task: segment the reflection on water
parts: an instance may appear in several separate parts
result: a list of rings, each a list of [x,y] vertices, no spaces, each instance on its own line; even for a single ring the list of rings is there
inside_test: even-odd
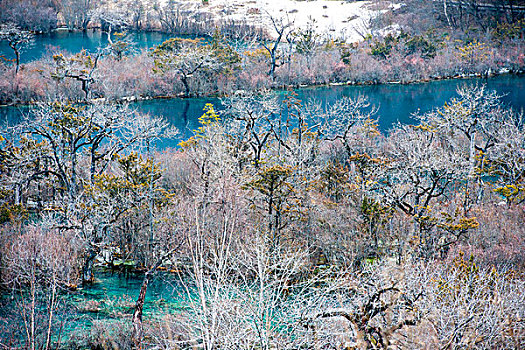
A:
[[[332,103],[343,96],[357,97],[359,95],[367,96],[372,104],[379,108],[378,116],[381,131],[386,132],[396,123],[415,123],[412,114],[419,112],[424,113],[441,106],[453,97],[457,96],[456,88],[466,85],[485,84],[489,90],[495,90],[502,96],[503,103],[519,111],[525,109],[525,76],[506,75],[487,79],[444,80],[426,83],[406,84],[391,84],[367,86],[344,86],[313,88],[301,90],[299,94],[304,99],[315,99],[324,103]]]
[[[53,320],[56,327],[62,328],[61,334],[63,345],[67,347],[68,339],[89,330],[95,322],[131,321],[134,306],[140,291],[143,275],[139,273],[110,272],[98,271],[96,275],[96,283],[73,292],[62,292],[58,299],[58,307]],[[188,305],[186,289],[182,285],[178,276],[173,274],[158,272],[149,283],[143,311],[145,319],[157,318],[167,314],[177,313]],[[6,344],[4,337],[17,337],[19,341],[25,338],[23,334],[23,321],[20,315],[22,305],[21,301],[25,301],[27,307],[29,299],[22,299],[18,293],[4,291],[0,296],[0,343]],[[46,315],[46,302],[44,297],[37,302],[37,313]],[[18,327],[13,327],[7,320],[22,322]],[[47,322],[44,317],[41,322],[43,326]]]
[[[33,60],[39,59],[43,56],[47,56],[51,53],[61,50],[71,53],[77,53],[84,49],[88,51],[93,52],[100,48],[108,45],[107,34],[97,31],[89,31],[83,32],[56,31],[44,34],[38,34],[32,44],[28,47],[23,49],[21,56],[21,62],[26,63]],[[126,38],[134,43],[135,49],[150,48],[161,43],[171,37],[169,34],[157,32],[132,32],[127,34]],[[0,41],[0,55],[4,55],[8,59],[14,59],[14,54],[12,49],[8,45],[6,41]]]
[[[416,112],[424,113],[441,106],[452,97],[456,96],[456,88],[465,85],[486,84],[488,89],[495,90],[500,94],[505,105],[509,106],[520,112],[525,108],[525,76],[506,75],[488,79],[447,80],[407,85],[395,84],[368,86],[340,86],[309,88],[298,90],[298,98],[304,101],[315,100],[325,105],[330,104],[343,96],[356,97],[360,95],[366,95],[372,104],[379,108],[378,114],[380,131],[387,132],[395,123],[414,123],[412,116]],[[130,104],[130,107],[135,108],[139,111],[166,118],[171,124],[179,129],[181,133],[177,139],[158,142],[158,148],[175,147],[181,139],[188,138],[198,126],[198,119],[203,113],[203,108],[206,103],[213,103],[217,110],[221,110],[219,98],[194,98],[192,99],[162,99],[143,101]],[[27,107],[0,107],[0,124],[4,125],[8,124],[13,125],[20,121],[22,113],[27,111]],[[279,93],[282,99],[284,93]]]

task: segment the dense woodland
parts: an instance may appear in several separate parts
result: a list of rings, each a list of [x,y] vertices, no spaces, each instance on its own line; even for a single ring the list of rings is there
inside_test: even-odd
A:
[[[7,103],[34,103],[21,123],[2,129],[0,136],[0,348],[11,349],[521,349],[525,347],[525,132],[523,115],[503,104],[500,96],[481,85],[459,87],[456,97],[431,112],[416,115],[414,125],[398,124],[385,134],[377,127],[377,108],[364,97],[342,99],[329,106],[299,100],[291,87],[303,84],[324,84],[332,82],[375,83],[398,80],[406,82],[463,75],[521,71],[524,64],[524,4],[519,1],[408,1],[398,10],[385,12],[367,24],[371,34],[363,33],[363,41],[354,44],[317,35],[313,28],[298,28],[275,17],[267,34],[245,23],[215,23],[205,28],[176,2],[146,10],[135,9],[132,1],[116,13],[94,1],[33,2],[0,0],[1,39],[9,40],[16,53],[39,32],[65,25],[72,30],[84,30],[96,25],[113,36],[109,46],[96,52],[54,53],[35,62],[0,62],[0,99]],[[69,304],[67,296],[96,281],[102,268],[139,271],[143,281],[139,295],[114,322],[97,321],[67,337],[63,331],[71,308],[93,308]],[[122,98],[221,95],[222,107],[207,104],[192,137],[182,140],[176,148],[156,149],[157,140],[181,137],[165,120],[133,111]],[[179,277],[187,307],[153,318],[143,311],[149,284],[161,272]],[[203,39],[173,38],[150,50],[135,52],[123,30],[155,30],[207,36]],[[273,88],[288,88],[284,100],[278,98]],[[395,24],[400,28],[389,33],[380,31]]]

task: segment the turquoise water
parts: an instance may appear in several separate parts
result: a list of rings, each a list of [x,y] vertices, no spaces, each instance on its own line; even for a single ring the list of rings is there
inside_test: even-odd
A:
[[[133,307],[138,296],[143,280],[143,274],[132,272],[100,272],[96,273],[96,281],[91,285],[81,288],[72,295],[75,303],[85,304],[91,301],[104,301],[105,305],[99,306],[103,311],[105,306],[109,312],[112,306],[121,307],[125,309]],[[160,308],[167,307],[174,309],[181,307],[180,300],[185,296],[185,292],[181,285],[178,275],[160,272],[158,272],[153,278],[148,285],[146,300],[144,307],[144,314],[151,313]]]
[[[134,306],[142,284],[143,275],[139,273],[132,273],[97,271],[95,283],[72,292],[62,292],[58,299],[58,307],[54,320],[54,344],[58,341],[57,334],[61,334],[62,348],[68,348],[69,341],[81,334],[85,337],[85,330],[89,330],[94,323],[101,322],[107,326],[118,321],[122,323],[131,325],[131,318]],[[162,317],[168,313],[176,313],[186,306],[187,294],[177,275],[161,272],[157,272],[149,283],[143,311],[144,321]],[[0,295],[0,344],[8,344],[10,338],[17,343],[26,338],[23,333],[23,321],[20,315],[20,297],[17,293],[13,294],[9,291],[2,291]],[[47,315],[45,308],[45,302],[40,302],[38,308],[42,316]],[[40,318],[40,324],[47,325],[47,318]],[[13,327],[13,322],[19,323],[17,327]]]
[[[107,34],[97,31],[78,32],[58,31],[36,35],[32,44],[28,47],[23,49],[21,56],[21,62],[24,63],[41,58],[44,55],[61,50],[71,53],[77,53],[84,49],[93,52],[99,48],[107,46],[108,43]],[[161,43],[171,37],[169,34],[157,32],[132,32],[127,34],[126,39],[131,40],[134,44],[134,48],[138,50],[145,48],[150,48]],[[5,41],[0,41],[0,56],[3,55],[8,59],[14,59],[14,54]]]
[[[425,112],[442,105],[456,94],[456,87],[467,84],[487,84],[488,89],[493,89],[503,96],[503,102],[519,111],[525,109],[525,76],[508,75],[485,79],[448,80],[404,85],[394,84],[367,86],[339,86],[308,88],[298,90],[299,98],[305,101],[313,99],[327,105],[344,96],[355,97],[359,95],[366,95],[372,104],[379,108],[379,128],[386,133],[396,122],[409,123],[414,121],[411,116],[418,111]],[[220,101],[216,98],[203,98],[199,99],[180,99],[143,101],[129,105],[140,111],[162,116],[181,131],[181,138],[187,138],[198,125],[198,118],[203,114],[202,109],[206,103],[212,102],[220,111]],[[47,34],[38,35],[32,47],[28,48],[22,56],[23,63],[35,59],[58,48],[74,53],[84,49],[94,51],[99,47],[107,45],[107,35],[99,31],[77,32],[58,31]],[[129,39],[136,43],[136,48],[147,48],[158,44],[169,38],[168,34],[156,32],[134,32],[129,34]],[[0,125],[19,123],[22,113],[28,110],[21,107],[0,107]],[[0,42],[0,53],[12,58],[12,53],[6,42]],[[160,142],[160,147],[175,146],[179,140]]]
[[[326,106],[345,96],[354,98],[360,95],[367,96],[370,102],[378,108],[379,126],[382,131],[386,132],[396,123],[413,123],[412,114],[418,112],[424,113],[441,106],[452,97],[456,96],[456,88],[465,85],[486,84],[488,89],[495,90],[502,96],[503,103],[519,111],[525,109],[525,76],[507,75],[486,79],[443,80],[426,83],[406,84],[390,84],[366,86],[337,86],[306,88],[297,90],[298,96],[303,102],[316,101]],[[206,103],[213,103],[220,111],[220,100],[216,98],[200,98],[198,99],[186,99],[152,100],[138,102],[131,105],[140,111],[164,117],[185,135],[198,126],[198,119],[203,113],[203,108]]]
[[[357,97],[361,95],[367,96],[372,104],[378,107],[379,128],[383,132],[387,132],[395,123],[414,123],[412,115],[418,112],[423,113],[442,106],[447,101],[456,95],[456,88],[465,85],[486,84],[488,89],[495,90],[501,95],[504,104],[520,111],[525,110],[525,76],[507,75],[484,79],[466,79],[446,80],[405,85],[397,84],[392,84],[368,86],[337,86],[297,89],[299,99],[304,101],[315,100],[327,106],[343,96]],[[189,137],[198,126],[198,119],[203,113],[203,108],[206,103],[212,103],[220,110],[220,100],[216,98],[199,98],[197,99],[162,99],[143,101],[130,104],[130,107],[135,108],[139,111],[166,118],[171,124],[179,129],[181,133],[178,139],[160,142],[159,147],[163,148],[176,146],[180,139]],[[19,122],[23,113],[27,113],[27,107],[0,107],[0,125],[12,125]],[[285,94],[280,92],[281,97]]]
[[[386,132],[396,123],[413,123],[412,114],[419,112],[424,113],[443,106],[445,102],[456,96],[456,88],[466,85],[486,84],[488,90],[494,90],[501,95],[504,104],[513,108],[518,111],[523,111],[525,107],[525,76],[506,75],[485,79],[456,79],[436,81],[426,83],[402,84],[389,84],[366,86],[343,86],[312,88],[301,90],[298,95],[304,99],[316,99],[326,104],[332,103],[343,96],[355,97],[359,95],[367,96],[370,102],[378,108],[379,126],[382,132]]]

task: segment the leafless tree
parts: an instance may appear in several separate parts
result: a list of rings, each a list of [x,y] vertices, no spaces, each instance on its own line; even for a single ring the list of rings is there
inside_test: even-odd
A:
[[[276,77],[275,72],[276,68],[281,64],[279,61],[281,58],[282,53],[279,47],[282,41],[293,28],[293,22],[288,19],[281,18],[277,18],[269,14],[268,15],[269,19],[272,25],[272,29],[275,31],[273,39],[261,42],[264,48],[268,53],[270,60],[270,69],[268,74],[274,81]]]
[[[194,14],[189,3],[173,0],[169,0],[165,6],[157,2],[153,7],[156,13],[163,29],[168,32],[181,33],[186,31],[191,28],[191,23],[195,21]]]
[[[346,151],[348,158],[358,152],[364,153],[364,149],[358,146],[359,134],[373,136],[378,134],[375,116],[378,110],[375,106],[372,106],[366,97],[361,95],[354,99],[348,98],[343,98],[337,101],[328,108],[323,114],[323,118],[325,122],[322,129],[322,137],[330,141],[340,141],[343,145]]]
[[[53,337],[60,334],[64,320],[55,316],[60,306],[61,292],[73,285],[76,272],[75,259],[78,252],[72,242],[75,238],[73,232],[65,232],[61,234],[57,231],[39,227],[31,226],[24,228],[24,233],[14,239],[12,245],[7,250],[3,250],[2,263],[3,267],[2,284],[13,291],[13,296],[19,304],[20,319],[16,318],[13,322],[20,322],[23,326],[24,334],[27,348],[32,350],[40,348],[47,350],[53,348]]]
[[[56,66],[55,71],[50,76],[58,82],[66,78],[74,79],[81,82],[81,87],[84,94],[84,100],[89,100],[91,93],[91,84],[95,82],[95,74],[97,70],[98,62],[103,54],[102,50],[92,55],[88,53],[84,50],[74,56],[67,57],[62,54],[54,55],[53,58]]]
[[[0,40],[4,40],[8,42],[9,47],[13,50],[15,54],[16,73],[17,75],[19,70],[20,64],[20,57],[21,51],[31,43],[34,37],[34,35],[29,31],[23,30],[14,24],[9,23],[7,24],[2,24],[0,27]]]
[[[92,10],[100,6],[101,2],[98,0],[64,0],[59,3],[60,12],[63,16],[67,26],[70,30],[77,29],[77,28],[86,31],[91,21],[91,17],[90,14]]]
[[[107,34],[109,44],[113,44],[112,39],[112,34],[114,30],[121,30],[131,26],[131,21],[129,13],[123,8],[119,8],[115,9],[110,7],[103,6],[105,7],[98,7],[90,12],[90,16],[92,20],[100,22],[102,30]]]
[[[392,146],[388,154],[389,161],[386,166],[385,172],[377,187],[386,191],[387,199],[406,214],[415,218],[419,225],[419,231],[421,235],[422,252],[424,256],[432,255],[435,251],[437,243],[435,235],[428,232],[435,224],[430,218],[432,205],[441,198],[447,196],[457,183],[461,183],[466,175],[462,172],[466,165],[461,157],[454,153],[451,146],[447,144],[446,140],[438,138],[433,132],[410,126],[399,126],[388,136],[388,141]]]
[[[453,147],[458,156],[466,160],[468,165],[468,183],[481,183],[482,179],[478,175],[478,170],[485,160],[485,156],[500,140],[499,132],[510,128],[516,128],[516,119],[509,110],[504,109],[500,98],[495,91],[488,91],[486,87],[482,86],[465,86],[458,89],[459,98],[454,98],[442,108],[420,117],[424,127],[430,128],[432,132],[437,132],[444,141],[445,136],[452,143],[449,147]],[[483,189],[481,185],[476,201],[481,197]],[[466,208],[470,200],[466,200]]]
[[[26,170],[27,175],[12,183],[17,188],[27,188],[32,183],[42,186],[51,186],[51,198],[42,198],[41,193],[37,194],[37,201],[59,216],[59,227],[80,230],[87,244],[86,260],[84,266],[84,277],[87,281],[91,279],[93,261],[107,232],[121,214],[139,205],[132,200],[153,200],[147,179],[152,181],[152,160],[144,166],[146,179],[130,179],[126,181],[142,181],[147,184],[142,187],[143,197],[132,196],[128,199],[123,191],[121,198],[111,197],[110,193],[121,183],[115,179],[104,175],[118,156],[133,149],[144,152],[150,149],[157,136],[170,133],[170,129],[165,121],[139,114],[124,107],[101,105],[92,105],[85,107],[61,104],[51,104],[36,107],[29,118],[15,128],[24,152],[8,152],[13,156],[12,163],[25,154],[32,154],[31,160],[19,162],[20,171]],[[132,175],[140,169],[130,169]],[[16,176],[17,172],[13,172],[10,176]],[[150,215],[150,223],[154,220]],[[26,140],[41,140],[32,142]]]
[[[225,65],[217,55],[214,49],[209,45],[202,43],[202,39],[188,39],[174,38],[166,41],[154,49],[153,56],[155,60],[155,66],[154,71],[159,72],[166,72],[172,70],[179,76],[184,88],[184,96],[188,98],[191,94],[191,82],[198,74],[206,72],[219,72]]]
[[[239,92],[223,100],[223,104],[225,107],[224,114],[229,121],[228,127],[232,136],[235,141],[233,152],[235,157],[238,161],[239,170],[243,169],[247,162],[251,162],[258,168],[263,156],[263,152],[267,147],[273,137],[273,125],[274,119],[280,114],[280,109],[277,100],[277,96],[268,92],[264,92],[260,94],[248,93],[243,93]]]

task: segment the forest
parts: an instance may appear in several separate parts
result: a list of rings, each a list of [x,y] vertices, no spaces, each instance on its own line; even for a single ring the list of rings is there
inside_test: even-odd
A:
[[[0,0],[0,66],[0,102],[23,111],[20,120],[0,120],[0,349],[525,349],[525,132],[523,108],[507,103],[505,95],[487,87],[495,75],[511,74],[522,80],[525,63],[525,2],[512,0],[367,1],[348,4],[365,7],[374,15],[355,20],[360,41],[348,42],[343,33],[323,33],[312,16],[305,27],[261,9],[266,24],[213,18],[213,13],[195,10],[212,6],[215,0],[154,2],[78,0],[44,1]],[[411,122],[395,122],[387,131],[379,127],[380,108],[367,95],[343,96],[332,103],[300,98],[299,89],[343,85],[349,88],[377,84],[429,84],[433,80],[469,78],[477,77],[476,83],[459,84],[454,96],[438,106],[426,106],[423,98],[414,97],[422,109],[411,114]],[[137,110],[135,101],[178,99],[199,101],[213,98],[220,103],[205,103],[192,130],[178,130],[166,118]],[[58,46],[43,48],[40,57],[24,58],[40,38],[56,31],[101,33],[106,41],[95,50],[66,51]],[[133,32],[163,32],[163,40],[149,48],[131,40]]]

